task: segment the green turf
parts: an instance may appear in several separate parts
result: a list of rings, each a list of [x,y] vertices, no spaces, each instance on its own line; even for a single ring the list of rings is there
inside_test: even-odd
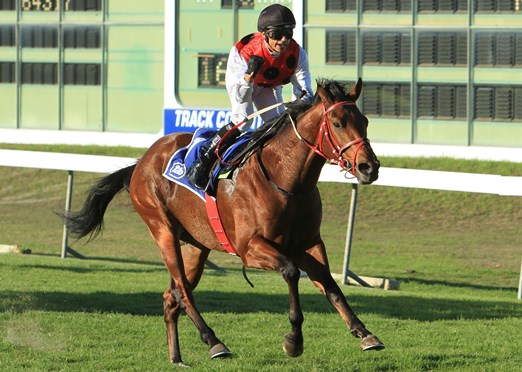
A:
[[[362,353],[338,314],[305,277],[300,282],[304,315],[305,354],[298,358],[289,358],[282,351],[282,338],[289,331],[287,286],[278,274],[247,270],[256,288],[250,288],[241,276],[239,260],[226,254],[212,253],[211,260],[226,269],[225,274],[208,269],[195,293],[197,303],[208,323],[235,354],[230,360],[211,360],[193,325],[186,316],[181,317],[180,334],[184,361],[197,371],[425,371],[519,371],[522,364],[522,302],[516,299],[521,260],[520,229],[522,218],[522,198],[375,186],[360,187],[353,248],[350,266],[357,274],[400,279],[400,291],[387,291],[346,286],[342,288],[349,302],[366,325],[386,343],[385,351]],[[53,211],[64,209],[67,172],[1,167],[0,196],[0,244],[16,244],[32,250],[30,255],[0,254],[0,370],[127,371],[156,371],[171,370],[168,360],[162,312],[161,296],[168,283],[168,277],[155,246],[144,224],[132,209],[126,194],[121,194],[108,209],[103,237],[88,244],[76,243],[72,246],[90,259],[59,259],[63,225]],[[351,187],[345,184],[321,184],[324,208],[323,237],[326,241],[333,273],[341,271]],[[438,159],[382,158],[383,166],[448,170],[522,176],[522,165],[513,163],[465,161]],[[144,150],[128,148],[24,146],[23,149],[139,157]],[[73,205],[78,209],[88,188],[100,174],[76,173]],[[3,149],[23,147],[0,145]]]

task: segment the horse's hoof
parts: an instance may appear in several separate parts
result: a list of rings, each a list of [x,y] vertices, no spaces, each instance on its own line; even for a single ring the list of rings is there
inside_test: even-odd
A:
[[[219,343],[215,345],[210,349],[210,356],[212,359],[217,358],[223,358],[228,357],[232,355],[232,353],[224,344],[220,343]]]
[[[362,339],[360,346],[361,350],[365,351],[369,350],[373,350],[377,351],[381,350],[385,348],[385,345],[374,335],[368,335]]]
[[[289,334],[285,336],[283,346],[283,350],[288,356],[293,357],[298,357],[302,355],[304,350],[304,348],[302,340],[299,341]]]

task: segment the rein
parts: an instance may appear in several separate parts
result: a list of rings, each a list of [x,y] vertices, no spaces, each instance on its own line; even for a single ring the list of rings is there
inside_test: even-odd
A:
[[[280,102],[272,105],[268,106],[249,115],[242,121],[235,125],[228,131],[224,134],[218,143],[215,150],[215,154],[217,155],[219,161],[223,164],[227,166],[233,166],[239,163],[241,159],[239,159],[230,163],[224,161],[220,154],[220,150],[221,144],[226,137],[233,131],[237,129],[246,123],[250,120],[266,112],[285,104],[284,102]]]
[[[356,173],[357,156],[360,149],[370,141],[366,138],[358,138],[348,143],[341,147],[331,133],[329,128],[328,113],[338,106],[351,105],[355,105],[355,102],[351,101],[342,101],[334,104],[326,110],[323,102],[323,116],[321,126],[316,139],[317,145],[311,143],[303,137],[298,132],[296,124],[290,115],[289,116],[295,133],[299,140],[305,143],[310,149],[327,160],[330,164],[339,165],[343,170],[348,169],[355,177]],[[352,164],[347,160],[342,157],[342,154],[354,145],[358,145],[355,150]],[[323,144],[325,137],[334,155],[334,158],[330,158],[324,154],[323,148]]]
[[[219,153],[220,147],[222,142],[227,135],[247,122],[252,119],[266,112],[283,105],[287,103],[283,102],[279,102],[274,104],[273,104],[255,112],[249,115],[242,121],[237,124],[231,129],[225,133],[219,142],[216,148],[215,153],[221,163],[228,166],[232,166],[238,164],[240,161],[240,159],[234,162],[230,163],[225,162],[222,158]],[[297,99],[298,100],[302,99],[302,98],[309,93],[303,89],[301,93]]]

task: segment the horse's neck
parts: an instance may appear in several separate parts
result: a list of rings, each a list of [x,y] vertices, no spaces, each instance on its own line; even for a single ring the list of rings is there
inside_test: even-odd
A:
[[[303,142],[298,137],[290,123],[272,140],[262,153],[267,153],[267,162],[265,165],[269,170],[271,179],[280,187],[290,192],[299,193],[310,191],[315,188],[318,181],[321,170],[325,163],[324,158],[320,157]],[[311,143],[315,143],[319,129],[319,125],[313,123],[321,121],[321,112],[309,112],[316,110],[311,110],[302,116],[296,124],[299,134]]]

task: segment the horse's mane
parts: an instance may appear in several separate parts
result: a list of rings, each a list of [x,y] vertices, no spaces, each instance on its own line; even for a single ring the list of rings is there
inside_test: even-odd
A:
[[[286,103],[284,105],[286,109],[282,115],[269,121],[256,130],[252,132],[252,140],[255,142],[262,139],[262,143],[273,137],[289,124],[290,120],[289,115],[295,122],[298,116],[305,112],[319,103],[320,97],[315,93],[312,103],[308,103],[302,100],[298,100]],[[335,101],[341,101],[350,99],[348,85],[331,79],[320,78],[316,80],[317,86],[322,88],[333,97]]]
[[[321,78],[316,80],[318,87],[320,86],[333,97],[336,102],[338,101],[353,100],[349,93],[351,88],[349,84],[333,80],[331,79]],[[319,99],[316,93],[314,97],[314,104],[319,103],[315,101]]]

